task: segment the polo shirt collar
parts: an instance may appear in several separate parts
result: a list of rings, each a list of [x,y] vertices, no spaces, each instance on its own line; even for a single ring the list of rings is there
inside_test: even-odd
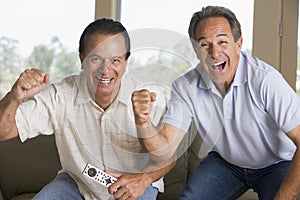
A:
[[[196,68],[196,69],[200,75],[200,76],[198,84],[199,87],[205,89],[209,89],[214,87],[213,84],[213,83],[210,79],[207,73],[204,69],[202,65],[200,64],[202,63],[199,63]]]
[[[245,84],[247,80],[247,64],[246,59],[244,53],[241,53],[240,56],[240,58],[238,66],[233,83],[232,85],[235,86],[240,86]]]

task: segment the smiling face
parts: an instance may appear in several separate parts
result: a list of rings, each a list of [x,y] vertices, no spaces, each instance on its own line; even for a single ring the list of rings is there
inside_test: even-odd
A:
[[[213,81],[219,90],[226,92],[230,86],[233,81],[235,74],[238,65],[242,42],[242,36],[235,42],[231,29],[230,25],[226,18],[222,17],[211,17],[199,22],[196,29],[195,34],[195,38],[198,45],[197,51],[197,55],[202,65],[207,72],[212,81]]]
[[[122,34],[106,35],[95,33],[90,36],[86,43],[86,52],[90,52],[86,55],[80,55],[83,70],[85,71],[87,75],[89,92],[99,106],[105,109],[110,105],[116,96],[118,92],[120,87],[121,79],[126,70],[127,60],[125,57],[126,47],[124,38]]]

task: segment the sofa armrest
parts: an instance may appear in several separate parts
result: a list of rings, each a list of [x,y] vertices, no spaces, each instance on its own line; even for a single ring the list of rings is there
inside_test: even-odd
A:
[[[11,199],[16,196],[28,193],[36,193],[45,185],[53,179],[61,168],[58,154],[55,141],[54,135],[49,136],[39,136],[32,139],[28,139],[23,144],[18,137],[5,141],[0,141],[0,189],[4,199]]]

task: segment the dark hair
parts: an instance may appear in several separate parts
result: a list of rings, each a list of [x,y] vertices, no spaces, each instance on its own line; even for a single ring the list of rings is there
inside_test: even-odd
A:
[[[241,36],[241,28],[240,24],[235,15],[232,11],[227,8],[223,7],[215,6],[206,6],[208,7],[203,7],[201,11],[194,13],[191,19],[188,31],[189,32],[189,36],[192,41],[192,43],[196,40],[195,36],[195,32],[198,24],[201,21],[211,17],[222,17],[226,18],[230,25],[232,34],[233,34],[234,39],[235,43]]]
[[[88,38],[89,37],[95,33],[102,34],[114,35],[120,33],[124,36],[126,48],[126,53],[125,58],[127,59],[130,55],[130,39],[127,31],[123,25],[120,22],[105,18],[100,18],[89,24],[84,30],[80,38],[79,45],[79,53],[83,55],[84,55],[84,51],[86,42]]]

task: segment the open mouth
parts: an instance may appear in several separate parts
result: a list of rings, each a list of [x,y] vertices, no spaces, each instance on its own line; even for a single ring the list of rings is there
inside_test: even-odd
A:
[[[224,61],[211,65],[213,70],[220,71],[224,69],[226,64],[226,61]]]

